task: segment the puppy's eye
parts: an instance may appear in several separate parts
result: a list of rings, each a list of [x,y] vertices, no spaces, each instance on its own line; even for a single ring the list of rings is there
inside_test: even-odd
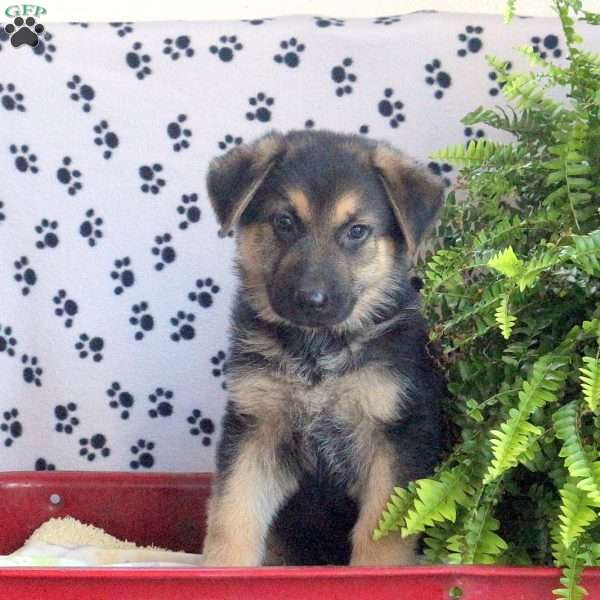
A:
[[[367,225],[359,224],[354,224],[348,231],[348,236],[351,240],[356,241],[362,241],[366,239],[369,235],[371,230]]]
[[[276,232],[283,235],[287,235],[291,234],[294,230],[294,222],[292,218],[288,215],[284,214],[275,214],[272,220],[273,226]]]

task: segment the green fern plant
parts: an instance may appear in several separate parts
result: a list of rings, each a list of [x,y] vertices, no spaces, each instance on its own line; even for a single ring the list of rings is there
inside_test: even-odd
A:
[[[584,567],[600,563],[600,57],[586,51],[576,28],[578,19],[600,26],[600,15],[584,11],[581,0],[553,0],[569,51],[566,65],[552,64],[526,48],[519,49],[531,63],[530,72],[512,73],[503,59],[487,57],[497,74],[507,107],[478,107],[462,120],[467,125],[481,124],[513,135],[510,142],[500,143],[485,138],[438,151],[431,157],[453,163],[461,168],[459,183],[449,195],[435,238],[438,244],[419,266],[425,280],[424,309],[433,326],[432,336],[448,374],[450,398],[446,406],[456,443],[433,477],[395,488],[374,536],[424,534],[426,561],[458,564],[481,563],[558,565],[563,568],[562,586],[553,593],[561,599],[580,600],[586,596],[580,580]],[[516,1],[508,1],[507,19],[513,15]]]

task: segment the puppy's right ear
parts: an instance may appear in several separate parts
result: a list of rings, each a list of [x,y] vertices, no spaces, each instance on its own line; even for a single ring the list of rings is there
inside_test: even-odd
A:
[[[273,167],[277,159],[281,157],[285,150],[285,141],[283,135],[278,132],[273,131],[260,138],[252,144],[239,146],[232,149],[224,155],[211,160],[207,177],[207,186],[211,203],[221,226],[220,236],[225,237],[235,226],[245,210]]]

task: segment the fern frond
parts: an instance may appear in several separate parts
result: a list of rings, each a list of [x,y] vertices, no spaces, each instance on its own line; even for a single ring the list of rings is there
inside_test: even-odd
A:
[[[596,357],[583,357],[582,360],[586,366],[579,369],[581,373],[580,379],[584,397],[591,411],[596,412],[600,403],[600,360]]]
[[[572,235],[573,245],[569,250],[569,257],[572,262],[579,266],[587,273],[593,276],[600,277],[600,230],[596,230],[584,235]]]
[[[521,271],[523,267],[523,263],[516,255],[510,245],[505,250],[501,251],[492,257],[488,262],[488,266],[500,272],[510,278],[516,277]]]
[[[553,594],[557,597],[566,600],[584,600],[587,595],[587,590],[581,586],[580,582],[583,569],[583,563],[575,551],[574,555],[569,556],[567,564],[563,569],[563,575],[560,579],[560,583],[564,586],[553,590]]]
[[[589,496],[585,491],[578,487],[574,481],[570,478],[559,492],[562,501],[559,515],[560,525],[560,534],[563,545],[568,550],[581,534],[588,527],[597,519],[598,515],[596,511],[591,508],[591,502]]]
[[[494,159],[494,166],[507,165],[514,164],[514,156],[516,149],[513,145],[494,142],[486,138],[470,141],[466,147],[463,143],[449,146],[430,155],[430,158],[444,160],[460,166],[470,167],[474,167],[483,165]]]
[[[514,315],[510,314],[509,308],[508,306],[509,296],[505,295],[502,299],[495,313],[495,317],[503,338],[507,340],[510,338],[512,330],[517,319]]]
[[[375,541],[382,538],[395,531],[399,531],[404,525],[404,520],[408,509],[411,505],[413,500],[412,496],[408,490],[400,487],[394,487],[393,491],[382,515],[378,522],[377,528],[373,531],[373,538]]]

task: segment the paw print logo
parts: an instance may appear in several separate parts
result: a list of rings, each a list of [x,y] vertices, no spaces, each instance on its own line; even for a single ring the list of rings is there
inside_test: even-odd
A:
[[[390,121],[388,122],[392,128],[397,128],[399,124],[405,121],[405,115],[401,112],[404,107],[403,103],[399,100],[394,100],[394,91],[391,87],[384,90],[384,97],[378,104],[378,113]]]
[[[305,44],[301,43],[294,36],[288,40],[284,40],[280,42],[280,47],[283,52],[275,55],[274,57],[274,61],[279,64],[284,64],[291,68],[299,67],[300,61],[300,56],[305,50]]]
[[[198,223],[201,217],[201,210],[198,205],[198,195],[195,193],[187,195],[187,194],[182,195],[181,203],[177,208],[177,213],[182,216],[184,220],[179,223],[179,229],[185,230],[192,224]]]
[[[346,22],[342,19],[327,17],[314,16],[313,18],[316,26],[321,28],[336,27],[343,27]]]
[[[56,175],[59,182],[66,186],[69,195],[74,195],[83,188],[83,183],[80,181],[82,174],[78,169],[72,168],[72,160],[70,156],[65,156],[62,161],[62,166],[58,168]]]
[[[275,101],[272,97],[268,97],[265,93],[260,92],[255,96],[249,98],[248,102],[252,109],[252,110],[246,113],[246,118],[250,121],[268,122],[271,120],[272,114],[270,107],[272,107]]]
[[[111,279],[117,281],[117,285],[113,290],[116,295],[122,294],[126,288],[133,286],[135,282],[135,275],[131,268],[131,261],[130,257],[123,257],[125,258],[115,260],[113,264],[115,269],[110,272]]]
[[[4,206],[5,208],[4,202],[0,201],[0,223],[1,225],[4,220],[5,222],[6,216],[4,212],[3,213]]]
[[[154,256],[158,257],[158,262],[156,262],[154,266],[155,270],[159,271],[163,270],[166,265],[173,263],[176,259],[176,252],[174,247],[170,245],[172,238],[171,234],[165,233],[155,237],[155,246],[152,247],[151,252]]]
[[[143,339],[145,334],[148,333],[154,329],[154,317],[148,312],[149,306],[147,302],[143,301],[133,305],[131,309],[132,314],[129,320],[130,324],[137,329],[134,336],[138,341]]]
[[[94,142],[96,145],[104,148],[103,157],[107,160],[111,158],[114,150],[119,146],[119,139],[117,135],[109,129],[109,123],[105,120],[103,120],[93,127],[93,130],[96,135],[94,138]]]
[[[56,469],[55,465],[44,458],[38,458],[35,462],[34,467],[35,471],[55,471]]]
[[[214,378],[222,378],[226,371],[226,365],[225,361],[226,357],[225,351],[219,350],[216,355],[211,357],[210,361],[213,366],[211,371]],[[221,387],[226,390],[226,382],[222,380]]]
[[[55,425],[55,431],[61,433],[72,434],[75,426],[76,428],[80,423],[79,419],[75,416],[73,416],[77,409],[77,405],[71,402],[65,405],[60,404],[55,406],[54,410],[54,414],[57,421]]]
[[[476,53],[480,51],[483,46],[481,39],[478,36],[482,34],[484,30],[482,26],[477,26],[467,25],[464,31],[458,35],[458,40],[465,44],[465,48],[460,48],[457,52],[458,56],[463,57],[467,56],[470,53]]]
[[[69,82],[67,82],[67,88],[71,91],[70,98],[76,102],[81,102],[81,107],[84,112],[90,112],[92,108],[92,104],[91,104],[95,97],[95,91],[93,87],[88,84],[84,83],[79,75],[74,74]]]
[[[141,468],[150,469],[154,466],[155,460],[152,452],[155,447],[155,443],[151,441],[147,441],[143,439],[139,439],[135,445],[131,446],[130,451],[134,456],[134,459],[130,461],[130,469],[137,470]]]
[[[202,416],[202,411],[199,409],[193,409],[190,415],[187,419],[187,421],[191,426],[189,431],[192,436],[202,436],[202,442],[203,446],[207,447],[211,445],[212,441],[211,437],[215,431],[215,426],[213,420]]]
[[[447,163],[440,163],[432,161],[428,163],[428,167],[433,174],[439,177],[441,177],[445,187],[449,187],[451,185],[451,181],[447,175],[453,171],[453,167]]]
[[[93,208],[89,208],[85,214],[85,220],[80,225],[79,232],[82,237],[87,240],[89,246],[93,247],[98,243],[96,242],[104,236],[101,228],[103,224],[103,220],[101,217],[97,217]]]
[[[426,83],[431,86],[438,88],[434,93],[434,97],[437,99],[441,99],[444,94],[444,90],[448,89],[451,85],[451,78],[449,74],[441,69],[442,64],[439,59],[433,59],[431,62],[425,65],[425,70],[430,74],[425,79]]]
[[[106,436],[98,432],[89,438],[85,437],[79,439],[79,444],[81,447],[79,451],[79,455],[86,458],[90,462],[94,461],[97,457],[107,458],[110,455],[111,451],[107,446],[107,440]]]
[[[37,357],[24,354],[21,358],[23,380],[29,384],[33,383],[38,387],[42,387],[42,382],[41,378],[43,374],[43,369],[40,365]]]
[[[18,419],[19,413],[16,408],[3,412],[3,421],[0,425],[0,430],[5,434],[4,445],[6,447],[11,447],[14,441],[22,436],[23,432],[23,428],[21,423]]]
[[[464,135],[466,139],[466,146],[472,141],[480,139],[485,137],[485,132],[481,129],[475,129],[471,127],[465,127],[464,130]]]
[[[120,410],[120,417],[122,420],[126,420],[130,417],[130,413],[135,401],[133,395],[127,391],[123,390],[119,382],[113,382],[110,388],[105,392],[110,399],[109,406],[114,409]]]
[[[174,39],[170,38],[166,38],[164,41],[163,53],[168,56],[174,61],[183,56],[190,58],[194,55],[194,50],[191,46],[191,40],[189,36],[185,35],[181,35]]]
[[[373,22],[374,24],[379,25],[389,26],[399,22],[403,19],[401,15],[391,15],[389,16],[383,16],[375,18]]]
[[[209,308],[214,303],[214,295],[219,293],[221,289],[212,279],[211,277],[204,279],[196,279],[196,287],[197,291],[193,291],[188,294],[188,298],[193,302],[197,302],[202,308]]]
[[[218,142],[218,148],[224,151],[236,146],[243,144],[243,138],[239,136],[234,136],[231,134],[226,134],[222,140]]]
[[[335,90],[336,95],[339,97],[352,93],[353,89],[353,85],[357,80],[357,76],[353,73],[349,72],[348,70],[353,64],[353,59],[349,57],[343,58],[343,60],[341,65],[334,66],[331,71],[331,79],[337,86]]]
[[[17,344],[17,339],[13,335],[13,331],[12,327],[8,326],[2,326],[0,323],[0,354],[5,352],[7,356],[11,357],[15,357],[15,348]]]
[[[150,55],[141,52],[143,46],[141,42],[137,42],[132,45],[132,50],[127,53],[125,59],[128,66],[135,71],[136,77],[140,80],[142,80],[153,72],[148,65],[151,61]]]
[[[41,220],[39,225],[35,226],[34,230],[38,235],[42,236],[35,244],[37,249],[52,248],[56,248],[59,243],[59,239],[56,233],[58,226],[58,221],[50,221],[45,218]]]
[[[562,54],[562,51],[559,46],[559,38],[554,34],[549,34],[542,38],[539,36],[534,36],[531,38],[532,50],[536,53],[543,59],[548,58],[550,54],[555,58],[560,58]]]
[[[55,311],[55,315],[61,318],[65,317],[64,324],[67,329],[73,326],[74,318],[78,312],[78,304],[72,299],[68,298],[66,290],[60,289],[53,298],[53,302],[56,306]]]
[[[215,44],[210,46],[209,49],[210,53],[217,55],[220,60],[224,62],[228,62],[232,61],[235,55],[235,52],[240,51],[243,47],[242,43],[240,43],[235,35],[230,36],[222,35],[219,39],[219,45]]]
[[[23,145],[19,146],[12,144],[9,148],[11,154],[15,155],[14,162],[16,169],[23,173],[30,172],[34,174],[37,174],[39,170],[35,164],[37,160],[37,156],[34,154],[29,152],[29,145]]]
[[[161,387],[155,389],[155,391],[148,396],[149,401],[152,405],[152,408],[148,410],[148,413],[151,418],[164,417],[170,417],[173,413],[173,406],[170,401],[173,399],[174,393],[170,390],[166,390]]]
[[[14,262],[14,267],[16,271],[14,278],[21,286],[21,292],[24,297],[29,294],[31,289],[37,282],[37,276],[35,270],[30,266],[28,258],[23,255],[20,259]]]
[[[79,340],[74,347],[79,352],[79,356],[81,359],[85,359],[89,356],[91,356],[94,362],[99,362],[103,360],[102,350],[104,349],[104,340],[100,337],[90,337],[88,334],[84,333],[79,336]]]
[[[195,329],[192,324],[195,320],[195,315],[192,313],[187,313],[184,311],[178,311],[176,315],[170,319],[170,323],[176,329],[171,334],[171,339],[176,342],[183,340],[191,340],[195,337],[196,333]]]
[[[56,46],[52,43],[53,36],[48,32],[44,32],[40,37],[38,43],[32,50],[35,55],[43,57],[46,62],[53,62],[53,56],[56,51]]]
[[[155,163],[151,165],[144,165],[139,168],[139,174],[142,180],[148,183],[143,183],[140,188],[143,193],[151,193],[155,195],[159,193],[162,187],[166,186],[166,182],[163,178],[157,177],[158,173],[162,172],[163,168],[161,164]]]
[[[7,24],[4,28],[5,31],[10,37],[11,44],[16,48],[22,45],[27,45],[33,48],[39,44],[39,36],[46,30],[42,24],[36,24],[36,20],[31,16],[24,19],[20,16],[15,18],[12,24]]]
[[[118,36],[123,37],[134,31],[133,24],[132,22],[110,22],[109,25],[115,29]]]
[[[184,124],[187,120],[187,116],[184,114],[179,114],[176,121],[170,122],[167,126],[167,133],[170,139],[174,140],[173,146],[173,150],[177,152],[183,149],[187,149],[190,144],[187,138],[192,137],[192,132],[189,128],[185,128]]]
[[[24,95],[18,91],[13,83],[9,83],[5,85],[0,83],[0,103],[6,111],[11,111],[15,110],[19,112],[25,112],[26,108],[24,104]]]

